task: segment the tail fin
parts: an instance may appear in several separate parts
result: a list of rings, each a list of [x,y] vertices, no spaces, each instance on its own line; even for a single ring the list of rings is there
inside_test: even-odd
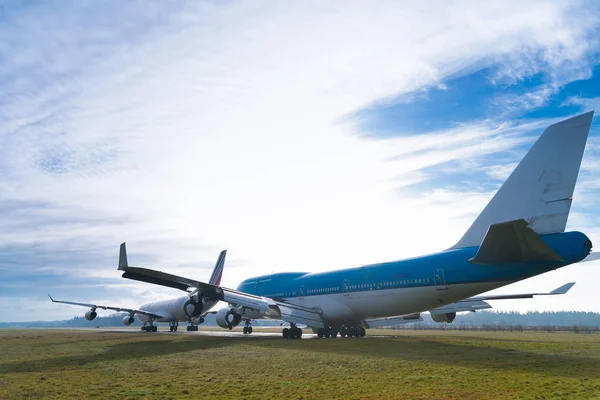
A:
[[[119,259],[118,270],[126,269],[128,266],[127,255],[126,248],[126,244],[125,242],[120,245],[120,252]]]
[[[590,112],[559,122],[548,127],[505,182],[461,239],[451,249],[480,245],[489,227],[493,224],[523,219],[528,223],[530,228],[540,235],[564,232],[570,209],[574,189],[594,112]]]
[[[216,286],[219,286],[220,284],[221,279],[223,271],[226,254],[227,250],[223,250],[219,255],[218,259],[216,263],[212,274],[210,278],[209,283]]]

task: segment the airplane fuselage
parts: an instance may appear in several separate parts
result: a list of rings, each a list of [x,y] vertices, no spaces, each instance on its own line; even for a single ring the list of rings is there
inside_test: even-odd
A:
[[[591,243],[585,234],[578,232],[570,232],[542,236],[543,241],[559,255],[563,261],[543,261],[490,265],[475,264],[469,261],[479,251],[479,246],[445,251],[421,257],[321,273],[279,273],[247,279],[238,286],[237,291],[288,301],[308,307],[322,310],[322,317],[330,323],[354,323],[363,319],[413,314],[429,310],[577,262],[585,258],[591,252]],[[260,317],[254,313],[246,316],[254,318]]]
[[[155,319],[154,322],[171,322],[175,321],[182,322],[187,322],[194,318],[198,318],[201,314],[210,310],[216,303],[215,301],[210,301],[206,299],[202,301],[202,309],[194,308],[194,305],[190,301],[190,297],[186,295],[181,297],[160,301],[153,302],[142,305],[139,309],[158,314],[165,317],[163,318]],[[144,323],[150,320],[148,316],[141,314],[137,314],[136,316],[140,322]]]

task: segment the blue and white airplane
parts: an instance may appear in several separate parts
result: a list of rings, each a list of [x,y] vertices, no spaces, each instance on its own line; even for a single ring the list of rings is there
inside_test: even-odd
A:
[[[281,332],[285,338],[298,338],[302,336],[301,324],[313,329],[319,337],[365,336],[365,329],[420,321],[422,312],[429,311],[435,322],[452,322],[458,312],[492,308],[486,301],[503,299],[530,298],[537,295],[565,294],[575,283],[569,283],[551,292],[510,295],[473,296],[589,258],[593,243],[582,232],[565,232],[575,185],[594,112],[589,112],[549,126],[455,246],[441,252],[410,259],[320,273],[286,272],[261,276],[245,280],[235,290],[150,269],[139,268],[120,263],[119,268],[127,278],[185,290],[197,299],[222,300],[229,305],[216,313],[218,326],[230,329],[244,322],[244,333],[251,333],[251,320],[263,318],[281,320],[290,324]]]

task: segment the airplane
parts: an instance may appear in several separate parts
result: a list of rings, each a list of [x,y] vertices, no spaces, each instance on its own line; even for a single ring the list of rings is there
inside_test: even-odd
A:
[[[126,308],[57,300],[48,295],[53,302],[87,307],[91,308],[84,315],[89,322],[97,317],[96,309],[113,310],[119,312],[129,312],[122,320],[124,325],[129,326],[134,322],[135,315],[142,324],[141,330],[148,332],[157,332],[158,328],[154,323],[169,323],[170,332],[178,331],[179,322],[188,322],[187,331],[198,331],[198,325],[203,323],[205,317],[219,300],[206,295],[200,296],[197,291],[191,291],[187,296],[161,301],[152,302],[147,304],[141,305],[139,309],[130,309]],[[211,276],[208,283],[216,286],[220,285],[227,251],[223,250],[219,255]],[[126,248],[125,243],[120,245],[119,264],[119,269],[128,267]],[[172,287],[181,288],[177,285],[166,285]]]
[[[122,277],[193,292],[199,299],[220,300],[229,304],[216,312],[217,325],[230,330],[244,321],[244,333],[251,333],[251,321],[258,319],[281,320],[290,325],[281,331],[284,338],[294,339],[302,337],[302,329],[297,325],[306,325],[320,338],[363,337],[366,329],[422,321],[421,313],[429,312],[435,322],[450,323],[455,319],[456,313],[491,308],[487,301],[564,294],[573,286],[573,281],[548,293],[530,293],[510,295],[476,295],[584,260],[594,260],[599,253],[591,254],[593,242],[582,232],[565,232],[575,185],[593,116],[592,111],[548,126],[544,132],[462,237],[454,246],[440,252],[413,258],[326,272],[282,272],[246,279],[233,289],[155,270],[119,264]]]

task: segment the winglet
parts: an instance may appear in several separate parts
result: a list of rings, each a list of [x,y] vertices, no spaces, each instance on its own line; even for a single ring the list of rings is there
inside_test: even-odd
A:
[[[118,270],[125,270],[128,266],[127,255],[126,248],[126,244],[125,242],[120,245],[120,252],[119,259]]]
[[[48,292],[48,297],[50,298],[52,302],[56,302],[51,296]]]
[[[561,295],[567,293],[575,284],[575,282],[570,282],[550,292],[550,294],[555,295]]]
[[[220,284],[221,279],[224,267],[225,258],[226,256],[227,250],[223,250],[219,255],[218,259],[216,263],[212,274],[210,278],[209,283],[216,286],[219,286]]]

